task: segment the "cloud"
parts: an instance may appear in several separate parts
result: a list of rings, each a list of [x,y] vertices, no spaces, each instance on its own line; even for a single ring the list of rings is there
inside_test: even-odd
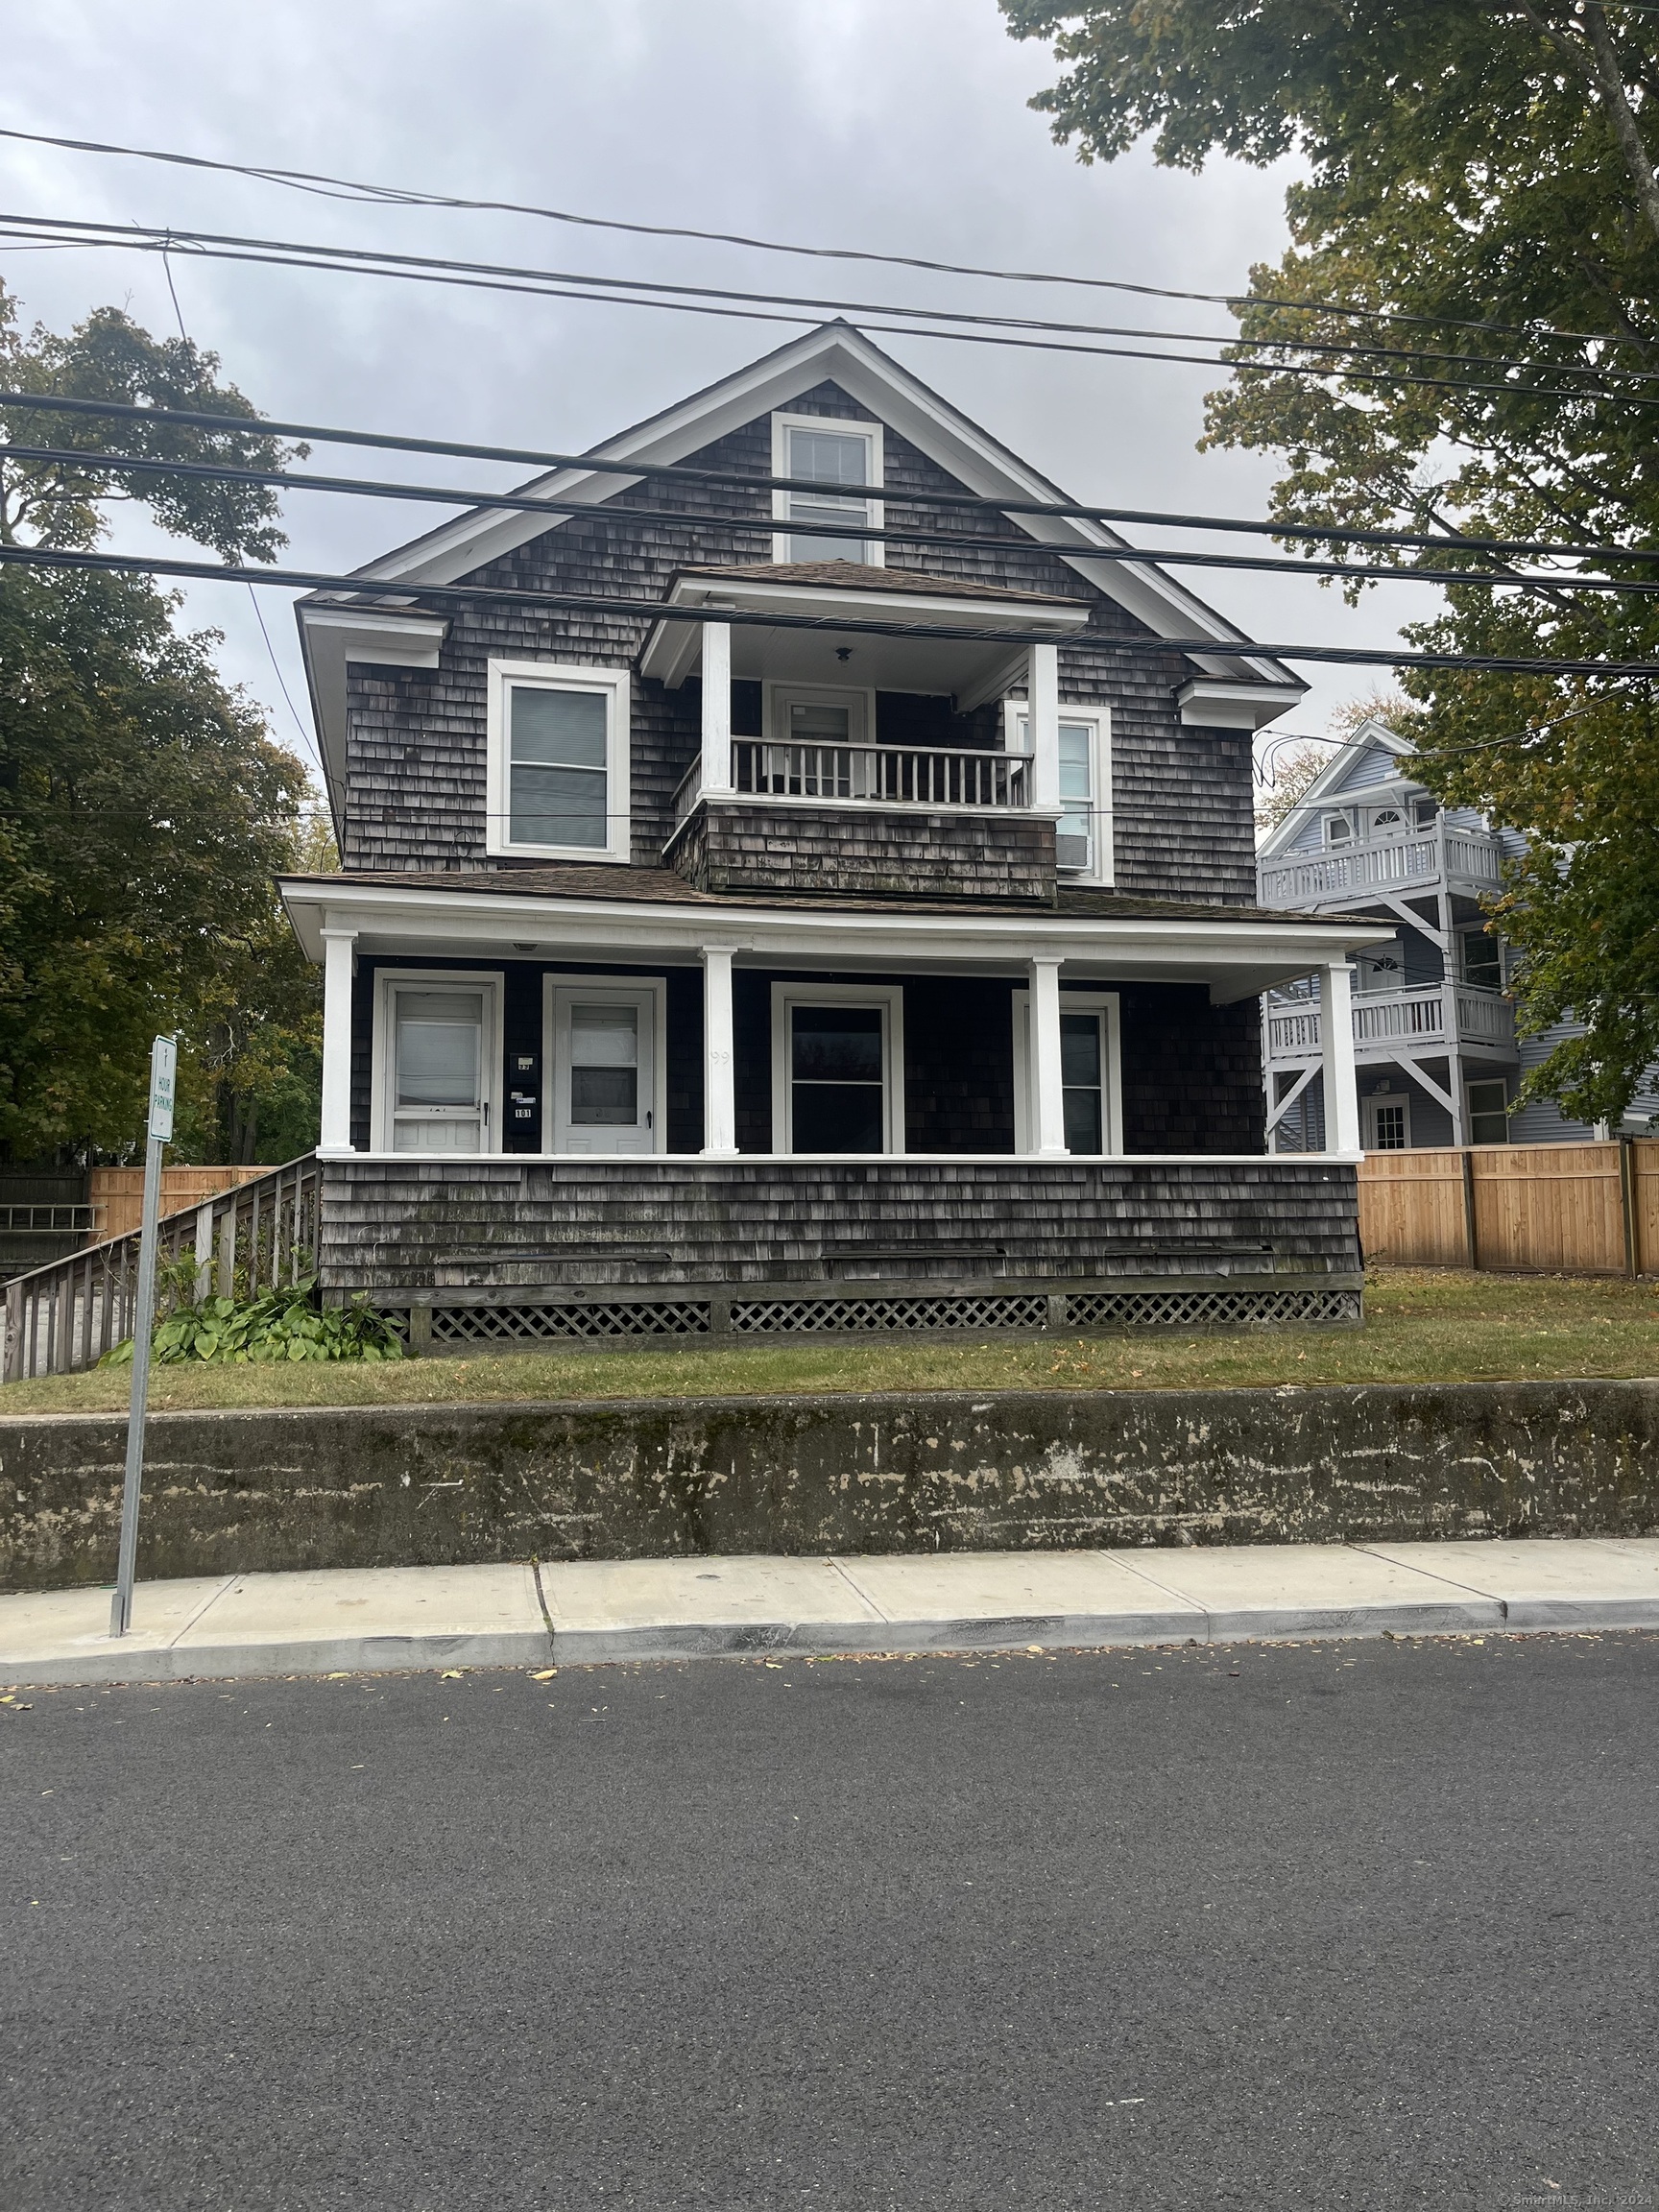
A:
[[[1284,176],[1217,163],[1200,178],[1158,171],[1142,152],[1110,167],[1082,168],[1025,104],[1053,72],[1046,51],[1010,41],[990,0],[821,0],[810,9],[764,0],[273,0],[253,10],[205,0],[60,0],[12,16],[0,120],[19,127],[698,227],[1216,289],[1281,251]],[[491,442],[577,448],[649,414],[781,342],[785,327],[204,262],[177,253],[174,278],[190,335],[220,351],[228,373],[271,415]],[[647,240],[508,217],[368,208],[249,182],[0,142],[0,205],[18,211],[83,215],[846,297],[1007,308],[1226,331],[1224,313]],[[1262,457],[1194,453],[1210,374],[1197,371],[902,339],[880,343],[1073,493],[1126,505],[1248,514],[1262,511],[1272,468]],[[157,260],[113,251],[14,254],[0,250],[0,270],[30,310],[61,326],[104,301],[123,301],[155,330],[173,327],[173,305]],[[1193,579],[1201,593],[1261,637],[1383,642],[1431,594],[1391,586],[1358,613],[1301,579]],[[292,559],[319,568],[355,564],[415,534],[409,508],[291,496]],[[210,587],[189,594],[191,618],[224,628],[226,670],[273,707],[273,729],[297,743],[245,591]],[[1326,705],[1375,684],[1373,673],[1314,671],[1317,689],[1296,721],[1314,729]],[[275,592],[263,603],[292,693],[303,696],[291,618]],[[419,460],[402,474],[498,486],[513,472]]]

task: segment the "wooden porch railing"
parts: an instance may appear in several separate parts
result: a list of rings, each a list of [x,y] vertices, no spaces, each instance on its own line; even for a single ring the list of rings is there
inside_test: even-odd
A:
[[[801,800],[849,800],[890,805],[1023,810],[1029,805],[1031,764],[1027,757],[973,750],[857,745],[821,745],[739,738],[733,743],[733,782],[735,795]],[[685,822],[701,797],[701,762],[692,762],[675,791],[673,809],[676,830]]]
[[[923,806],[1022,808],[1027,805],[1028,759],[1022,755],[891,746],[828,745],[744,739],[733,741],[733,781],[739,793],[804,799],[834,799]]]
[[[252,1295],[302,1278],[316,1263],[321,1176],[315,1154],[309,1154],[161,1220],[158,1262],[165,1267],[189,1252],[196,1256],[198,1295]],[[132,1333],[139,1238],[136,1231],[102,1241],[6,1285],[4,1381],[87,1369]]]

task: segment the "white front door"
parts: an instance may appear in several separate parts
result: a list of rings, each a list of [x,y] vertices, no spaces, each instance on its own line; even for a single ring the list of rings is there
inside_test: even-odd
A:
[[[658,993],[649,987],[615,986],[602,982],[555,985],[551,993],[552,1149],[565,1154],[650,1153],[660,1149],[656,1077]]]
[[[385,1123],[392,1150],[477,1152],[493,1150],[492,1101],[495,1028],[493,985],[434,975],[418,979],[390,979],[386,988],[387,1031]]]

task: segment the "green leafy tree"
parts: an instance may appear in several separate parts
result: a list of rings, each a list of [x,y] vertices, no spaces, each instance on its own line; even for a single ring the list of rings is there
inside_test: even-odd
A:
[[[62,337],[39,324],[21,329],[16,300],[0,283],[0,385],[9,391],[247,418],[249,430],[204,430],[156,421],[60,413],[23,403],[0,407],[0,544],[85,548],[106,535],[110,507],[141,502],[158,526],[234,560],[271,560],[287,541],[276,524],[277,501],[271,488],[114,469],[108,454],[279,469],[288,449],[259,426],[254,407],[234,385],[218,382],[219,357],[184,339],[156,340],[117,308],[100,308]],[[71,464],[32,460],[27,453],[46,448],[86,455]]]
[[[280,1157],[314,1141],[318,1016],[316,982],[279,911],[271,879],[279,869],[320,864],[303,769],[267,734],[258,711],[216,674],[213,632],[183,636],[175,625],[177,598],[135,577],[7,565],[0,566],[0,1156],[127,1151],[141,1124],[150,1038],[159,1030],[182,1036],[180,1150],[209,1160]],[[58,417],[16,406],[0,411],[0,542],[86,547],[106,529],[108,503],[132,493],[161,525],[230,557],[268,557],[282,544],[272,491],[149,476],[128,481],[97,458],[98,448],[281,465],[281,448],[261,430],[201,433]],[[158,343],[116,310],[100,310],[63,339],[38,327],[20,337],[13,303],[0,292],[0,374],[8,388],[107,397],[256,418],[241,393],[216,381],[217,360],[182,341]],[[73,465],[30,461],[15,449],[52,444],[88,454]]]
[[[1037,102],[1086,158],[1113,158],[1150,133],[1163,163],[1195,169],[1214,152],[1262,165],[1294,153],[1306,168],[1286,197],[1292,245],[1280,265],[1251,270],[1228,387],[1210,396],[1207,444],[1277,451],[1274,517],[1307,526],[1397,528],[1444,540],[1430,553],[1371,554],[1405,565],[1496,565],[1455,544],[1460,536],[1633,548],[1659,543],[1659,68],[1652,14],[1579,0],[1001,0],[1015,36],[1052,38],[1064,74]],[[1588,1033],[1551,1055],[1531,1083],[1583,1118],[1617,1119],[1659,1045],[1659,735],[1651,683],[1436,672],[1408,676],[1422,776],[1448,803],[1476,805],[1534,840],[1502,900],[1502,926],[1521,954],[1521,1016],[1534,1029],[1572,1014]],[[1562,589],[1582,568],[1650,582],[1650,562],[1527,562],[1554,579],[1503,592],[1451,587],[1442,617],[1407,632],[1417,644],[1503,656],[1652,660],[1659,640],[1655,600]],[[1310,557],[1350,550],[1334,539],[1292,541]]]

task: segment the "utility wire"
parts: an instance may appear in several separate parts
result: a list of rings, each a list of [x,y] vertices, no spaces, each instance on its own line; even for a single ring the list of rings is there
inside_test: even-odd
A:
[[[858,327],[883,335],[926,337],[943,341],[1276,374],[1288,374],[1532,400],[1584,401],[1618,397],[1628,406],[1659,406],[1659,397],[1419,374],[1405,371],[1265,360],[1088,343],[1075,338],[1022,335],[1029,330],[1101,328],[876,303],[863,303],[462,261],[453,258],[76,219],[0,214],[0,233],[20,227],[26,237],[50,228],[131,251],[160,252],[186,248],[208,258],[361,275],[457,287],[817,327],[826,315],[857,318]],[[1573,364],[1516,363],[1519,368],[1555,373],[1621,374]],[[1256,342],[1236,338],[1227,341],[1190,340],[1190,345],[1225,343],[1233,352]],[[1334,343],[1320,350],[1335,353],[1351,350]],[[1281,349],[1271,340],[1259,342],[1269,353]],[[941,323],[969,324],[975,327],[938,327]]]
[[[588,475],[659,479],[686,486],[794,491],[824,497],[863,493],[891,505],[913,503],[890,487],[828,485],[819,480],[628,459],[598,449],[570,453],[438,440],[272,420],[14,390],[0,390],[0,409],[16,408],[129,421],[149,425],[202,428],[245,438],[258,436],[534,466],[550,470],[576,469]],[[1519,558],[1659,563],[1659,547],[1583,544],[1319,525],[1093,505],[1062,500],[1026,500],[929,488],[914,503],[991,514],[1233,533],[1315,542],[1336,542]],[[1102,547],[1033,540],[1049,550],[1094,559]],[[1164,555],[1142,548],[1135,556],[1156,564]],[[101,456],[89,450],[84,465],[96,469]],[[556,500],[535,502],[557,512]]]
[[[651,525],[695,531],[718,530],[770,536],[777,532],[969,551],[1004,550],[1029,554],[1045,550],[1033,539],[876,526],[865,522],[663,510],[366,479],[347,478],[189,461],[0,444],[0,453],[15,464],[174,477],[219,483],[271,486],[350,496],[584,518],[613,527]],[[1161,550],[1154,555],[1131,546],[1091,550],[1090,558],[1134,565],[1151,561],[1158,565],[1347,579],[1559,591],[1601,591],[1632,596],[1659,595],[1659,581],[1634,581],[1563,573],[1399,566],[1181,549]],[[941,576],[940,589],[949,593],[951,578]]]
[[[1283,307],[1368,321],[1626,347],[1639,343],[1625,333],[1568,331],[1547,324],[1525,325],[1480,319],[1419,316],[1329,301],[1251,293],[1214,293],[1063,273],[1007,269],[848,248],[808,246],[739,233],[599,217],[517,202],[445,194],[424,189],[381,184],[281,167],[223,161],[177,152],[65,137],[0,127],[0,136],[77,152],[121,156],[246,178],[326,198],[345,198],[357,204],[514,214],[575,227],[637,235],[731,245],[763,252],[888,266],[1007,282],[1067,286],[1216,305]],[[1621,0],[1628,8],[1641,0]]]
[[[1659,680],[1659,660],[1624,661],[1605,660],[1426,652],[1402,649],[1272,643],[1210,637],[1139,637],[1091,630],[1046,640],[1116,655],[1142,652],[1306,661],[1323,663],[1478,670],[1505,673]],[[153,574],[193,582],[253,582],[277,588],[385,598],[360,576],[35,546],[0,545],[0,563],[90,572]],[[702,610],[677,609],[653,599],[489,587],[416,583],[394,588],[399,595],[448,606],[478,606],[584,613],[652,623],[705,620]],[[717,619],[732,626],[786,629],[811,633],[1031,646],[1032,632],[996,627],[878,621],[858,614],[824,616],[722,608]]]

